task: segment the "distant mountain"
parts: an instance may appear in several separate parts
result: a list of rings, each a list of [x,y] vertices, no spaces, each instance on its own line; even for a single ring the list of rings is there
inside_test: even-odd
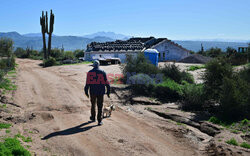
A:
[[[107,37],[102,37],[98,36],[90,39],[90,38],[81,37],[75,36],[53,36],[52,39],[52,48],[60,48],[63,46],[65,50],[85,49],[86,49],[87,44],[88,44],[92,42],[102,42],[113,41],[115,40]],[[42,35],[38,33],[26,34],[22,35],[16,32],[12,32],[2,33],[0,31],[0,38],[4,37],[9,38],[11,38],[14,42],[14,47],[19,47],[26,48],[27,46],[37,50],[41,50],[43,46],[42,43]]]
[[[23,34],[23,36],[28,37],[41,37],[43,35],[40,33],[29,33],[27,34]]]
[[[201,48],[201,43],[203,46],[205,51],[206,50],[210,48],[215,47],[216,47],[220,48],[225,51],[227,47],[231,47],[237,50],[238,50],[238,47],[246,47],[248,46],[247,42],[230,42],[214,41],[185,41],[175,40],[174,42],[178,43],[180,45],[189,50],[191,50],[195,52],[199,51]]]
[[[113,32],[96,32],[98,33],[88,34],[90,35],[86,35],[83,37],[89,38],[102,37],[106,37],[116,40],[126,40],[130,38],[131,38],[131,36],[127,36],[122,34],[117,34]]]
[[[29,34],[24,34],[21,36],[30,37],[41,37],[42,35],[42,33],[27,33]],[[57,36],[53,34],[52,34],[52,36]],[[47,34],[46,33],[46,35],[47,35]]]
[[[91,35],[87,35],[83,37],[75,36],[58,36],[56,35],[52,37],[52,48],[61,48],[63,44],[63,46],[65,50],[86,49],[87,44],[91,43],[92,42],[102,42],[113,41],[116,39],[120,39],[124,37],[130,37],[124,35],[112,33],[113,32],[99,32]],[[42,44],[42,37],[41,33],[31,33],[22,35],[16,32],[12,32],[2,33],[0,31],[0,38],[3,37],[11,38],[14,42],[14,47],[20,47],[25,48],[28,46],[33,48],[34,49],[41,50],[43,45]],[[201,48],[201,44],[203,44],[204,50],[208,49],[212,47],[216,47],[220,48],[224,51],[227,47],[231,47],[237,49],[239,48],[237,47],[245,47],[249,45],[245,42],[233,42],[211,41],[186,41],[177,40],[173,41],[181,45],[185,48],[196,52],[200,50]]]

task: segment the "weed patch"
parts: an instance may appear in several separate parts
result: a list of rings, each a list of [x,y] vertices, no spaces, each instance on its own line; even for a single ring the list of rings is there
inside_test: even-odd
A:
[[[189,71],[195,71],[196,70],[205,68],[205,65],[199,65],[201,66],[197,65],[193,65],[189,67],[188,70]]]
[[[244,142],[239,145],[244,148],[250,149],[250,144],[249,144],[245,142]]]
[[[231,140],[226,141],[226,143],[231,145],[238,146],[238,142],[233,138],[229,139]]]
[[[11,124],[5,123],[0,123],[0,129],[7,129],[11,127]]]
[[[3,143],[1,141],[0,144],[0,156],[13,156],[11,155],[18,156],[31,156],[30,152],[23,147],[20,142],[20,141],[15,138],[6,138]]]
[[[16,137],[14,138],[21,138],[23,142],[32,142],[32,141],[31,137],[27,137],[20,135],[22,134],[18,134],[14,136]]]

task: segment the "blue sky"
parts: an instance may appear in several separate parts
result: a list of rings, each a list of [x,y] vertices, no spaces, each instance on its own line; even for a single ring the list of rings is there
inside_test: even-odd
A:
[[[22,34],[27,33],[35,33],[40,32],[40,26],[39,19],[42,10],[48,10],[53,9],[55,16],[55,22],[54,33],[57,35],[75,35],[80,36],[100,31],[110,31],[127,35],[136,36],[146,36],[167,37],[171,39],[227,39],[250,40],[250,13],[249,8],[250,4],[250,0],[41,0],[1,0],[0,5],[0,32],[16,31]]]

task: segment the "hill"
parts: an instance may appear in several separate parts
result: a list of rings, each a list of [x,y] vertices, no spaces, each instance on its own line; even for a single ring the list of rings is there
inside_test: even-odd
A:
[[[85,49],[87,45],[88,44],[92,42],[102,42],[111,41],[115,40],[111,38],[98,36],[93,38],[80,37],[74,36],[56,36],[56,35],[52,37],[52,47],[55,48],[61,48],[63,44],[63,46],[65,50]],[[28,34],[22,35],[16,32],[8,32],[6,33],[0,33],[0,38],[4,37],[9,38],[11,38],[14,42],[14,46],[15,48],[18,47],[26,48],[28,46],[38,50],[42,49],[42,36],[38,34]]]
[[[112,32],[99,32],[93,34],[82,36],[84,37],[76,36],[62,36],[54,35],[52,38],[52,47],[55,48],[61,48],[63,44],[63,46],[65,50],[86,49],[87,44],[91,43],[92,42],[102,42],[113,41],[117,39],[126,39],[130,37],[131,36],[126,36],[121,34],[117,34]],[[25,48],[28,46],[38,50],[42,49],[42,40],[41,33],[31,33],[22,35],[16,32],[12,32],[2,33],[0,31],[0,38],[3,37],[11,38],[14,42],[14,47],[20,47]],[[181,45],[185,48],[196,52],[201,49],[201,44],[203,44],[205,50],[210,48],[212,47],[216,47],[220,48],[224,50],[228,47],[231,47],[237,49],[241,46],[247,46],[247,42],[236,42],[214,41],[186,41],[176,40],[173,42],[175,42]]]

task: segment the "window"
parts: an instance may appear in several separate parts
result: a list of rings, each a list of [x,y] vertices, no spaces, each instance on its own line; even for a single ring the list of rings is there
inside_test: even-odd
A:
[[[163,59],[165,59],[165,51],[163,54]]]
[[[161,56],[161,55],[159,52],[159,60]]]

